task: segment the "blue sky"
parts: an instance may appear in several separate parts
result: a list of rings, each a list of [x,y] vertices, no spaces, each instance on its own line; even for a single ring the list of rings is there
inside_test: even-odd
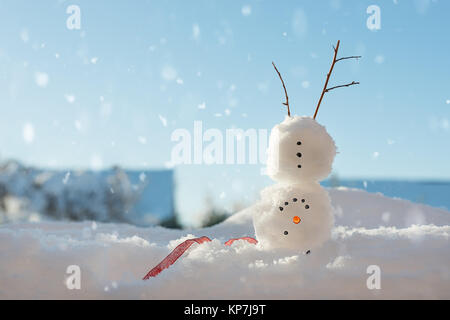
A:
[[[332,45],[341,40],[340,55],[362,55],[363,59],[342,61],[336,67],[329,85],[360,81],[361,85],[332,91],[325,96],[317,120],[326,126],[340,150],[334,165],[334,175],[351,178],[450,179],[450,96],[449,23],[450,2],[441,0],[384,1],[95,1],[0,1],[0,159],[15,158],[29,165],[57,168],[100,168],[118,165],[133,168],[165,168],[175,144],[170,138],[173,131],[180,128],[192,129],[195,120],[203,121],[204,129],[215,128],[269,129],[282,120],[286,113],[281,103],[284,97],[280,82],[270,63],[275,61],[287,85],[292,113],[312,116],[332,58]],[[273,182],[259,173],[263,165],[181,165],[176,167],[178,208],[181,213],[191,215],[200,212],[206,197],[214,198],[218,206],[230,210],[237,204],[244,205],[254,200],[262,187]],[[366,26],[368,5],[377,4],[381,10],[381,30],[371,31]],[[68,5],[78,5],[81,10],[81,30],[69,30],[66,26]]]

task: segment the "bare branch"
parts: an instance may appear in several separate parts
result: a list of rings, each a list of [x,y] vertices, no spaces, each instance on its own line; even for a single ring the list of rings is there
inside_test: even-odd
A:
[[[314,114],[313,119],[316,119],[317,114],[325,93],[334,89],[342,87],[347,87],[353,85],[359,84],[360,83],[354,81],[348,84],[336,86],[334,87],[328,88],[328,83],[334,67],[337,62],[342,60],[351,59],[357,59],[361,57],[362,56],[354,56],[344,57],[337,59],[338,50],[339,50],[340,41],[338,40],[335,48],[333,45],[334,53],[334,55],[332,63],[329,71],[327,75],[325,83],[320,97]]]
[[[352,82],[347,84],[335,86],[330,88],[328,88],[324,91],[327,92],[328,92],[334,89],[344,87],[348,87],[352,85],[357,85],[361,83],[353,81]]]
[[[348,57],[343,57],[336,60],[336,62],[343,60],[350,59],[358,59],[362,57],[360,56],[350,56]]]
[[[290,118],[290,110],[288,96],[286,88],[284,82],[280,73],[274,63],[273,61],[272,63],[282,83],[284,90],[286,98],[286,102],[282,103],[283,105],[287,106],[287,109],[288,115]]]
[[[329,71],[326,78],[325,84],[324,86],[315,111],[313,118],[314,119],[316,118],[319,108],[323,98],[326,91],[329,80],[335,64],[336,63],[336,59],[340,43],[340,40],[338,40],[336,47],[332,47],[334,48],[334,55],[332,63]]]

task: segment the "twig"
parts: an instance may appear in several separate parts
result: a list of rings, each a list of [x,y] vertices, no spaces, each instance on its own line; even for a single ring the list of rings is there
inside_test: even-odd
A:
[[[324,91],[327,92],[337,88],[344,87],[348,87],[348,86],[360,84],[359,82],[352,81],[352,82],[347,84],[335,86],[335,87],[328,88]]]
[[[335,48],[333,45],[334,54],[332,63],[329,71],[327,75],[325,83],[314,114],[313,119],[316,119],[317,114],[322,101],[325,94],[327,92],[337,88],[346,87],[359,84],[360,83],[354,81],[348,84],[335,86],[335,87],[328,88],[328,83],[333,70],[335,64],[340,61],[342,60],[351,59],[358,59],[362,57],[360,56],[354,56],[344,57],[337,59],[338,49],[339,51],[340,40],[338,40],[338,41]]]
[[[350,59],[358,59],[362,57],[360,56],[350,56],[348,57],[343,57],[336,60],[336,62],[343,60]]]
[[[287,107],[288,116],[290,117],[290,110],[288,96],[284,81],[283,80],[281,75],[274,63],[273,61],[272,63],[282,83],[284,90],[286,98],[286,101],[287,102],[281,103]]]
[[[334,55],[332,64],[326,78],[325,84],[323,89],[314,114],[313,119],[315,119],[317,115],[319,108],[323,98],[326,91],[329,80],[335,64],[336,63],[336,59],[340,43],[340,41],[339,39],[335,48],[333,45],[334,51]]]

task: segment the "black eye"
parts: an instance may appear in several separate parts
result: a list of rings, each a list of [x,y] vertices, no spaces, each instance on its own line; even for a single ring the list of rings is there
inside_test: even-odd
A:
[[[293,202],[297,202],[297,198],[293,198]]]
[[[288,202],[285,202],[285,205],[288,205]]]
[[[298,140],[297,145],[301,145],[302,144],[300,140],[299,142]]]
[[[298,158],[299,157],[302,157],[302,154],[301,153],[297,153]]]
[[[279,210],[282,211],[283,211],[283,207],[279,207]]]
[[[284,235],[288,235],[288,231],[284,231]]]
[[[303,166],[299,165],[296,167],[300,168]]]
[[[310,208],[309,205],[305,205],[305,209],[309,209]]]
[[[304,203],[305,201],[305,199],[302,199],[301,202]]]

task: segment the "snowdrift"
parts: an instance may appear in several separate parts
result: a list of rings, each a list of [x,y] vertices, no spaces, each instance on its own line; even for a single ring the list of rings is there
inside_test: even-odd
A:
[[[435,208],[360,190],[338,188],[329,190],[336,221],[332,239],[310,254],[288,251],[262,251],[258,246],[239,240],[229,246],[224,246],[224,242],[231,238],[254,235],[252,220],[253,207],[237,213],[221,224],[206,229],[186,231],[170,230],[159,227],[139,228],[124,224],[99,224],[92,222],[46,222],[4,225],[0,227],[0,299],[38,299],[91,299],[293,299],[315,298],[372,299],[423,299],[450,298],[450,212]],[[195,244],[172,266],[156,277],[143,282],[142,277],[180,243],[187,238],[207,236],[214,241],[199,245]],[[81,271],[81,289],[69,290],[66,285],[67,269],[69,265],[78,265]],[[369,290],[366,283],[369,276],[366,269],[372,265],[379,266],[381,273],[381,289]]]

